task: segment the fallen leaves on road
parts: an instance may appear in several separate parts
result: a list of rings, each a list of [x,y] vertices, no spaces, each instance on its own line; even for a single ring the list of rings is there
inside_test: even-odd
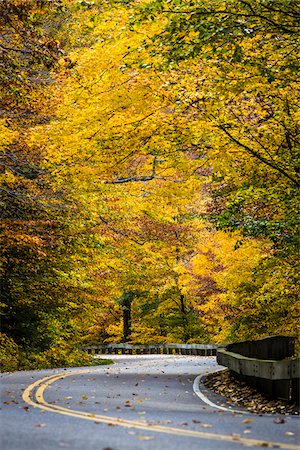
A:
[[[240,440],[240,436],[236,433],[232,433],[231,435],[233,440]]]
[[[253,419],[247,418],[249,419],[245,419],[240,422],[244,424],[255,422],[253,421],[256,419]]]
[[[276,424],[281,424],[286,423],[286,420],[284,418],[280,417],[276,418],[272,421]]]
[[[152,440],[155,438],[152,436],[139,436],[138,439],[142,441],[147,441]]]
[[[173,423],[173,421],[171,420],[153,420],[151,421],[147,421],[147,425],[149,426],[162,425],[167,425]]]
[[[201,427],[206,428],[212,428],[212,425],[201,421],[202,420],[197,419],[193,419],[192,422],[195,424],[199,424]]]

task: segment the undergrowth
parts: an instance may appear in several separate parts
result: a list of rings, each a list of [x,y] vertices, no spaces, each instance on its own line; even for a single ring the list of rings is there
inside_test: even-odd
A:
[[[96,366],[101,365],[111,364],[113,360],[107,359],[99,359],[95,360],[91,355],[79,349],[73,348],[65,342],[61,342],[47,350],[42,351],[31,349],[26,349],[19,346],[10,338],[0,333],[0,372],[9,372],[21,370],[25,370],[46,369],[64,367]]]

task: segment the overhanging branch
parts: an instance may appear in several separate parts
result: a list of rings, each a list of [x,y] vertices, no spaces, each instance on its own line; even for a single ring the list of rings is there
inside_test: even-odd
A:
[[[224,132],[230,139],[233,142],[245,150],[246,150],[247,153],[256,158],[262,162],[276,171],[280,173],[291,181],[298,187],[300,187],[300,181],[299,181],[288,173],[281,167],[266,158],[259,153],[237,139],[232,135],[224,125],[217,125],[217,129],[218,128]]]
[[[106,184],[119,184],[131,182],[144,182],[152,180],[156,177],[157,156],[155,156],[153,162],[152,167],[152,171],[151,175],[143,176],[139,177],[133,176],[135,177],[130,177],[118,178],[114,180],[110,180],[103,182]]]

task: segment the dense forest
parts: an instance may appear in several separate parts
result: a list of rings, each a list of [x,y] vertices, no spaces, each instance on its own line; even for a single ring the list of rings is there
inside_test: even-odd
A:
[[[299,247],[299,63],[300,10],[296,0],[5,0],[0,3],[1,42],[0,163],[1,247],[0,264],[2,370],[81,364],[89,360],[80,350],[81,345],[106,342],[159,343],[218,343],[274,335],[298,336],[299,302],[297,295],[297,266]]]

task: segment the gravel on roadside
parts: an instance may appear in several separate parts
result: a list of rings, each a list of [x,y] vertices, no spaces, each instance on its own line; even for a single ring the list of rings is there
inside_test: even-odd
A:
[[[275,399],[271,399],[266,397],[255,389],[246,385],[246,383],[236,380],[232,375],[228,369],[226,369],[221,371],[206,375],[203,383],[205,386],[214,392],[226,398],[228,404],[244,408],[250,412],[254,412],[260,414],[266,414],[299,415],[299,405],[281,400]]]

